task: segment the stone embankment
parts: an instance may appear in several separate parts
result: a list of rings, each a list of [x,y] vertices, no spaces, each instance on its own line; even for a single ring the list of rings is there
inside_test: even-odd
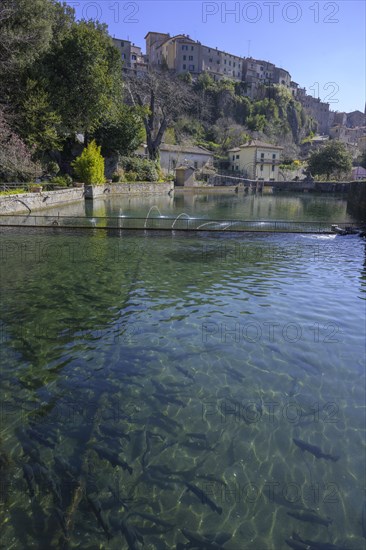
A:
[[[9,214],[24,214],[83,200],[106,197],[117,195],[138,195],[167,194],[174,189],[173,183],[132,183],[130,184],[119,184],[91,186],[85,186],[85,188],[69,188],[60,190],[24,193],[0,196],[0,215]]]
[[[85,199],[91,199],[117,195],[145,195],[166,194],[174,190],[174,182],[162,183],[136,182],[138,183],[123,183],[119,184],[115,183],[109,185],[85,186]]]
[[[11,195],[6,195],[0,196],[0,214],[22,214],[40,210],[72,202],[81,201],[84,197],[84,188],[69,188],[60,190],[28,193],[23,193]]]

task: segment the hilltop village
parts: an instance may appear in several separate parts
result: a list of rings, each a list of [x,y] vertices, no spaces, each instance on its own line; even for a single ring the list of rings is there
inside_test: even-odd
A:
[[[262,98],[263,86],[269,86],[275,84],[284,86],[290,91],[293,97],[301,103],[308,115],[314,118],[318,124],[318,133],[340,139],[346,143],[355,144],[359,138],[366,133],[365,113],[358,111],[348,113],[338,112],[330,110],[330,103],[322,101],[318,98],[306,93],[306,89],[302,87],[291,79],[291,75],[289,71],[270,62],[247,57],[242,57],[204,45],[185,34],[171,36],[167,33],[149,32],[145,35],[146,45],[146,54],[142,54],[142,48],[127,40],[113,38],[114,43],[119,50],[124,64],[124,71],[137,74],[147,70],[151,67],[165,67],[176,74],[183,74],[189,72],[193,78],[203,73],[207,73],[216,81],[227,79],[237,82],[244,82],[246,87],[244,95],[254,100]],[[330,91],[329,96],[335,95],[335,91]]]
[[[147,31],[144,49],[127,39],[111,37],[106,25],[91,21],[76,21],[74,11],[50,0],[39,0],[51,10],[42,14],[44,33],[27,32],[26,37],[31,48],[20,48],[17,37],[22,28],[15,30],[12,12],[4,12],[3,26],[7,52],[14,52],[1,60],[2,78],[0,84],[0,181],[29,183],[36,179],[47,181],[47,185],[69,187],[77,176],[74,162],[88,146],[98,147],[105,162],[104,174],[97,178],[124,182],[173,180],[178,166],[190,166],[195,172],[207,167],[220,174],[259,180],[292,180],[306,177],[306,171],[319,178],[364,179],[366,171],[366,115],[360,111],[348,113],[332,111],[338,91],[330,85],[326,97],[319,98],[316,86],[308,90],[292,80],[289,70],[266,60],[238,56],[192,39],[187,33],[172,36],[168,33]],[[337,161],[330,166],[313,156],[318,151]],[[207,181],[208,175],[197,173],[198,181]]]

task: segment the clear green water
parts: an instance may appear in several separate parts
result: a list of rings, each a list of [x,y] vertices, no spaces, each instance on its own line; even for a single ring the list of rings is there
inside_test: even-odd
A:
[[[149,213],[149,218],[161,215],[172,217],[185,213],[190,216],[211,219],[236,219],[247,220],[258,219],[265,220],[322,221],[345,222],[360,221],[352,215],[352,209],[345,196],[309,194],[304,193],[291,195],[278,193],[258,195],[254,194],[196,194],[190,193],[180,194],[173,196],[164,195],[136,196],[125,198],[119,196],[71,204],[45,210],[39,213],[82,216],[117,216],[121,215],[145,218]]]
[[[146,233],[108,236],[103,232],[26,231],[3,229],[1,235],[1,520],[3,548],[127,548],[172,549],[187,542],[180,529],[213,536],[228,532],[226,550],[276,550],[288,547],[285,542],[294,530],[304,539],[330,542],[351,550],[364,549],[362,514],[365,485],[365,303],[366,277],[365,242],[358,237],[282,235],[181,235]],[[344,221],[348,203],[326,198],[323,213],[319,202],[298,212],[299,219],[316,216]],[[97,208],[146,213],[154,203],[168,215],[168,198],[98,203]],[[207,215],[238,216],[237,197],[208,200]],[[27,465],[37,472],[37,462],[44,468],[32,500],[22,468]],[[333,521],[328,527],[287,515],[305,508]],[[300,450],[293,437],[318,446],[325,453],[341,457],[334,462]],[[144,542],[128,543],[118,528],[122,520],[140,530]],[[111,536],[109,541],[85,494],[101,503],[103,523]],[[171,203],[173,212],[202,213],[200,197],[195,206]],[[138,514],[149,514],[169,522],[171,529]],[[186,491],[189,482],[212,499]],[[282,217],[275,208],[273,218],[285,218],[285,198],[281,198]],[[58,463],[59,457],[69,462],[68,473]],[[334,217],[329,203],[340,209]],[[56,518],[58,507],[66,525]]]

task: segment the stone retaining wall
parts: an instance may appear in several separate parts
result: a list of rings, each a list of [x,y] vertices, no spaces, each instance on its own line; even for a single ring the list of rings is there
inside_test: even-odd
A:
[[[174,195],[187,194],[218,194],[222,193],[223,194],[236,193],[237,186],[186,186],[186,187],[183,186],[179,187],[174,187]]]
[[[9,213],[20,214],[27,213],[67,203],[79,201],[84,198],[84,188],[69,188],[55,191],[44,191],[40,193],[25,193],[0,196],[0,214],[11,214]]]
[[[366,222],[366,182],[354,182],[348,193],[347,212],[353,216],[360,218]]]
[[[163,183],[138,182],[136,183],[123,183],[119,184],[117,183],[94,186],[85,186],[85,199],[92,199],[105,196],[118,195],[124,194],[131,195],[141,195],[162,194],[166,194],[175,188],[173,182]]]
[[[273,187],[273,189],[280,191],[282,190],[287,191],[297,192],[308,191],[313,191],[319,193],[346,193],[351,189],[355,182],[321,182],[313,181],[315,182],[297,181],[282,182],[276,181],[278,182],[264,182],[265,186]]]

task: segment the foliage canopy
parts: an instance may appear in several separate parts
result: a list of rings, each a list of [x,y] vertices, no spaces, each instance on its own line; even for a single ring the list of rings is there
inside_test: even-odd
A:
[[[352,168],[352,158],[346,147],[343,143],[336,141],[331,141],[320,150],[312,153],[308,161],[308,170],[314,175],[326,175],[327,179],[329,179],[331,175],[337,176],[343,173],[349,173]]]

